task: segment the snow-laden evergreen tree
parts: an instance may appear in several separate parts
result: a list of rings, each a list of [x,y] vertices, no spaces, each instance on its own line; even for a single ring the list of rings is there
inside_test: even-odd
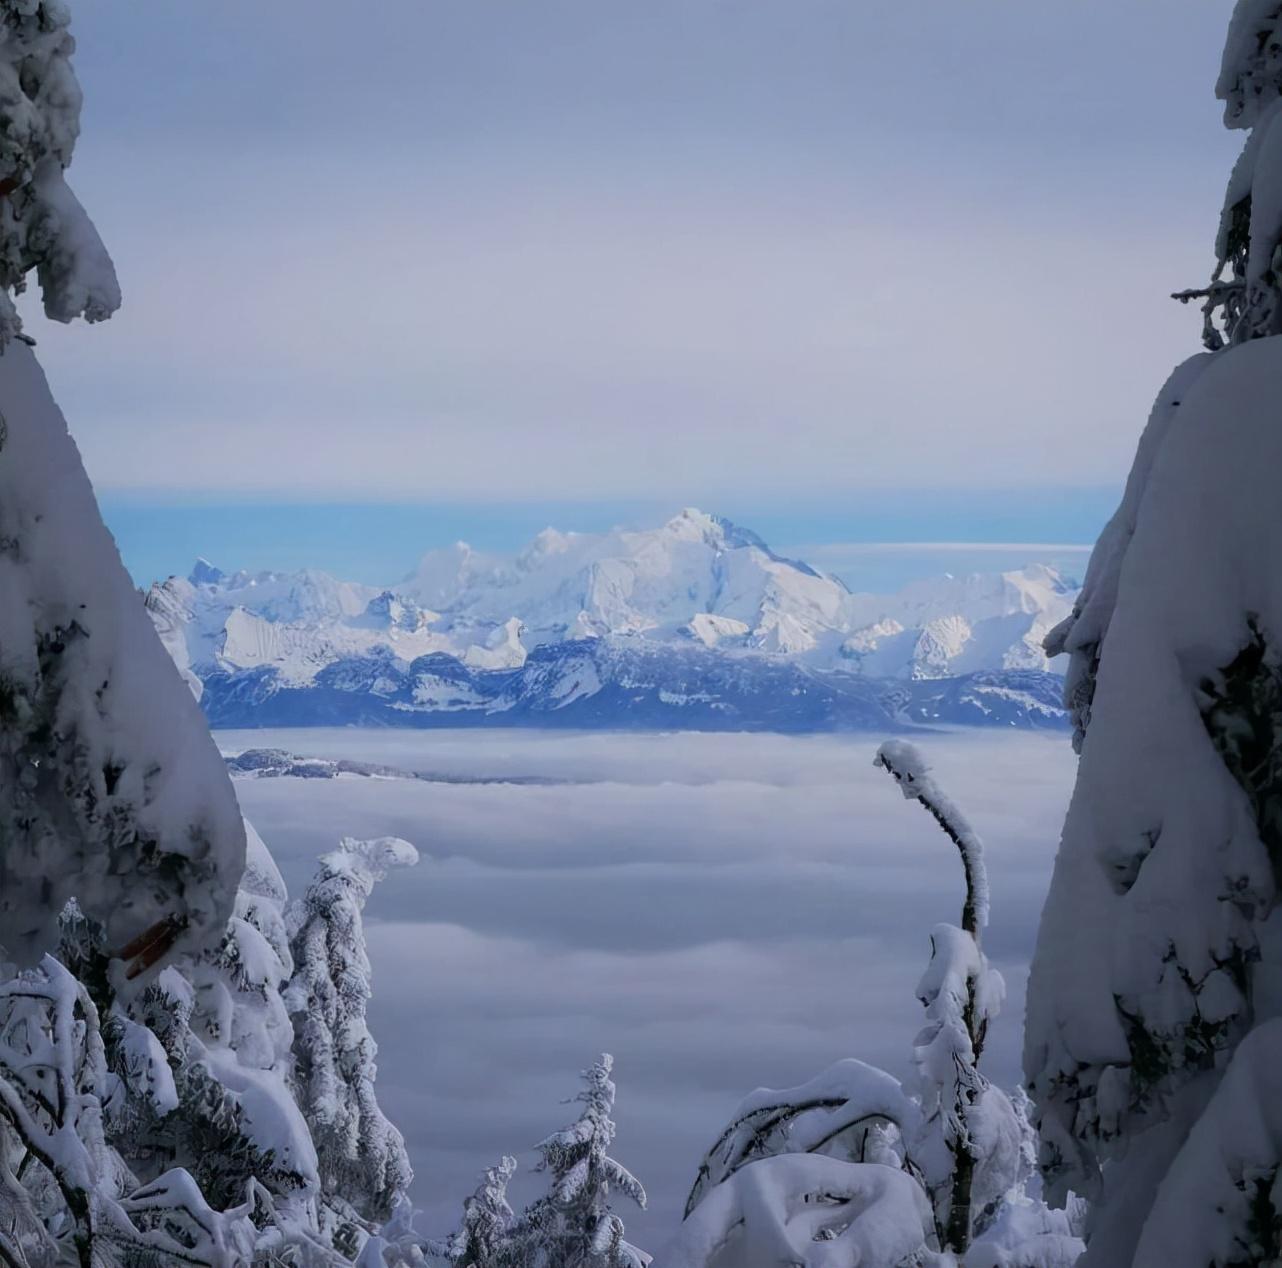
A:
[[[749,1096],[703,1161],[686,1207],[686,1223],[663,1262],[690,1268],[740,1268],[784,1262],[838,1268],[873,1263],[890,1266],[953,1265],[960,1254],[968,1268],[1068,1268],[1080,1253],[1080,1212],[1054,1212],[1024,1189],[1034,1170],[1035,1153],[1024,1093],[1010,1097],[985,1079],[978,1066],[988,1028],[1000,1008],[1005,988],[980,949],[990,901],[981,841],[963,815],[937,784],[921,754],[910,744],[892,740],[881,747],[875,760],[896,779],[905,796],[922,804],[958,849],[966,882],[960,927],[940,924],[932,933],[930,963],[918,989],[927,1023],[914,1042],[914,1077],[907,1088],[890,1074],[855,1060],[841,1061],[805,1085],[780,1091],[761,1089]]]
[[[512,1236],[523,1257],[519,1261],[523,1268],[645,1268],[650,1258],[624,1240],[624,1224],[611,1205],[610,1195],[617,1192],[644,1208],[647,1199],[641,1183],[608,1153],[617,1131],[612,1116],[617,1088],[612,1080],[613,1056],[607,1054],[582,1073],[584,1086],[575,1098],[584,1108],[578,1120],[543,1140],[536,1148],[539,1158],[535,1169],[547,1173],[549,1191],[526,1209]]]
[[[379,1224],[389,1218],[413,1179],[401,1134],[382,1114],[375,1093],[377,1047],[365,1023],[371,974],[360,914],[374,886],[391,868],[416,864],[418,853],[408,842],[391,837],[365,841],[348,838],[321,859],[318,874],[304,896],[287,909],[294,971],[284,997],[293,1022],[297,1088],[318,1156],[322,1201],[355,1245],[356,1229]]]
[[[454,1268],[518,1268],[525,1252],[513,1243],[514,1212],[507,1199],[507,1187],[517,1168],[516,1159],[505,1155],[496,1167],[487,1168],[476,1191],[465,1200],[461,1227],[445,1241],[431,1244],[430,1252]]]
[[[111,261],[64,178],[78,132],[81,97],[68,58],[74,46],[62,0],[0,0],[0,923],[8,956],[29,965],[56,946],[58,913],[70,898],[105,928],[110,945],[142,970],[180,942],[193,949],[218,936],[230,912],[245,848],[234,796],[208,731],[152,630],[97,507],[74,444],[29,348],[16,340],[20,327],[13,301],[31,268],[38,271],[48,315],[60,320],[107,318],[120,302]]]
[[[1228,128],[1248,131],[1248,138],[1228,184],[1216,242],[1216,270],[1207,289],[1179,293],[1176,298],[1186,301],[1203,299],[1204,343],[1211,350],[1282,331],[1282,194],[1275,177],[1282,158],[1282,73],[1282,5],[1275,0],[1239,0],[1232,18],[1215,93],[1225,103],[1224,118]]]
[[[66,323],[80,316],[91,322],[107,319],[120,306],[120,291],[112,263],[90,219],[64,180],[79,132],[82,97],[69,59],[76,45],[69,31],[69,11],[63,0],[0,0],[0,347],[22,330],[12,296],[25,288],[26,274],[36,269],[47,316]]]
[[[249,1265],[256,1241],[254,1185],[247,1185],[241,1203],[224,1210],[213,1209],[190,1172],[173,1166],[140,1183],[112,1141],[128,1139],[127,1100],[146,1101],[152,1113],[173,1112],[178,1100],[160,1047],[141,1030],[126,1030],[115,1040],[124,1057],[122,1072],[110,1070],[99,1013],[86,988],[51,955],[0,985],[0,1260],[9,1268],[45,1268],[56,1264],[92,1268],[109,1265],[133,1268],[163,1264],[226,1268]]]
[[[291,965],[283,915],[285,889],[271,856],[255,831],[247,823],[248,859],[234,913],[219,944],[198,955],[184,955],[138,988],[119,996],[111,988],[100,931],[73,906],[65,914],[61,959],[102,1001],[102,1037],[105,1059],[115,1089],[108,1101],[107,1139],[134,1184],[153,1185],[167,1169],[182,1168],[192,1187],[212,1209],[238,1209],[253,1222],[243,1258],[227,1263],[347,1263],[319,1219],[320,1183],[314,1146],[292,1089],[292,1030],[281,996]],[[158,1219],[161,1199],[154,1192],[148,1209]]]
[[[584,1107],[578,1120],[538,1143],[535,1171],[547,1174],[548,1188],[515,1219],[507,1198],[507,1186],[516,1169],[516,1160],[505,1157],[497,1168],[487,1169],[476,1192],[465,1201],[461,1227],[445,1241],[424,1243],[402,1239],[399,1250],[387,1249],[387,1261],[394,1268],[417,1268],[411,1252],[420,1247],[448,1268],[647,1268],[651,1257],[626,1241],[623,1221],[613,1208],[610,1195],[619,1193],[644,1208],[647,1199],[641,1183],[608,1152],[617,1132],[612,1116],[616,1093],[612,1077],[613,1057],[606,1053],[581,1075],[584,1086],[574,1100]]]
[[[1093,586],[1061,636],[1076,660],[1078,684],[1095,680],[1081,723],[1081,762],[1030,976],[1024,1068],[1040,1115],[1041,1163],[1052,1196],[1073,1188],[1091,1198],[1086,1268],[1257,1265],[1275,1261],[1282,1223],[1274,1182],[1282,1157],[1264,1071],[1282,1062],[1276,1019],[1282,1011],[1282,948],[1276,912],[1282,849],[1282,606],[1276,563],[1282,532],[1275,473],[1282,454],[1277,415],[1282,373],[1277,297],[1282,229],[1282,69],[1279,36],[1282,4],[1242,0],[1233,15],[1218,89],[1229,126],[1250,131],[1230,184],[1217,249],[1221,272],[1208,296],[1207,354],[1183,366],[1163,391],[1140,446],[1124,502],[1092,560]]]

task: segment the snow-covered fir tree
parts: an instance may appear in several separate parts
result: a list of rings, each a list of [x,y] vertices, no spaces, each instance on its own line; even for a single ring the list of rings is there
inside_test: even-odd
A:
[[[978,1067],[985,1038],[1005,989],[979,945],[988,918],[989,894],[981,841],[963,815],[936,782],[921,754],[912,745],[894,740],[881,747],[876,762],[894,776],[906,797],[922,803],[957,849],[966,879],[961,926],[939,925],[931,935],[931,961],[917,991],[927,1019],[913,1045],[914,1077],[906,1087],[888,1073],[855,1060],[842,1061],[804,1085],[783,1091],[760,1089],[747,1098],[700,1166],[681,1231],[662,1261],[676,1268],[765,1268],[783,1262],[846,1268],[873,1263],[891,1268],[955,1265],[960,1254],[968,1268],[1070,1268],[1080,1253],[1080,1212],[1053,1212],[1025,1188],[1033,1172],[1034,1151],[1025,1095],[1008,1096],[985,1078]]]
[[[515,1159],[505,1157],[499,1167],[486,1170],[477,1191],[465,1201],[462,1225],[447,1240],[424,1244],[436,1261],[452,1268],[647,1268],[651,1257],[626,1240],[624,1224],[609,1198],[618,1193],[644,1208],[647,1199],[642,1184],[608,1152],[617,1132],[612,1117],[616,1093],[612,1055],[605,1054],[582,1074],[583,1088],[574,1099],[584,1107],[578,1120],[538,1143],[535,1170],[547,1176],[547,1190],[515,1217],[507,1199],[507,1186],[516,1169]],[[389,1263],[410,1268],[414,1261],[402,1250],[399,1257],[389,1249]]]
[[[361,912],[374,886],[392,868],[417,863],[417,850],[402,839],[388,837],[365,841],[348,838],[321,859],[319,872],[303,898],[287,909],[294,971],[284,997],[294,1026],[295,1075],[301,1103],[316,1145],[323,1202],[340,1225],[375,1226],[390,1217],[413,1177],[401,1135],[383,1115],[374,1092],[376,1046],[366,1024],[371,972],[364,937]]]
[[[157,639],[100,516],[82,463],[30,348],[14,338],[19,328],[12,299],[30,269],[38,269],[50,316],[106,318],[120,301],[110,260],[63,178],[78,131],[80,94],[68,60],[72,47],[66,6],[58,0],[0,0],[0,921],[9,958],[31,965],[56,945],[58,913],[70,898],[105,929],[109,945],[142,967],[160,959],[174,943],[196,948],[219,936],[231,910],[245,850],[235,798],[200,713]]]
[[[1216,268],[1210,285],[1203,290],[1185,291],[1175,296],[1185,302],[1203,299],[1204,343],[1211,350],[1282,331],[1282,193],[1274,179],[1282,154],[1282,22],[1282,6],[1275,0],[1238,0],[1230,25],[1215,93],[1223,102],[1226,127],[1248,131],[1248,137],[1228,184],[1216,241]]]
[[[1276,1262],[1282,1239],[1282,1134],[1271,1108],[1271,1071],[1281,1063],[1282,947],[1276,916],[1282,837],[1282,612],[1275,561],[1282,532],[1274,474],[1282,453],[1277,417],[1282,368],[1278,296],[1282,233],[1282,4],[1240,0],[1231,22],[1218,89],[1230,127],[1248,129],[1247,143],[1230,182],[1216,250],[1220,270],[1207,298],[1207,354],[1183,365],[1163,390],[1142,440],[1122,506],[1098,547],[1079,609],[1056,637],[1076,662],[1070,680],[1078,685],[1081,764],[1034,956],[1029,989],[1024,1068],[1040,1115],[1041,1165],[1052,1197],[1074,1189],[1092,1199],[1084,1268],[1223,1268]]]
[[[36,269],[47,316],[65,322],[81,316],[91,322],[106,319],[120,306],[120,292],[112,262],[94,227],[64,179],[80,129],[81,91],[69,60],[75,46],[69,30],[69,12],[64,0],[0,0],[0,347],[20,332],[21,324],[11,296],[24,290],[27,273]]]
[[[514,1212],[507,1199],[507,1187],[517,1168],[516,1159],[504,1155],[497,1167],[486,1168],[476,1191],[465,1200],[461,1227],[445,1241],[431,1244],[430,1252],[454,1268],[515,1268],[522,1251],[513,1243]]]
[[[640,1182],[608,1153],[617,1131],[612,1116],[617,1088],[612,1080],[613,1056],[605,1054],[582,1074],[584,1086],[575,1098],[584,1108],[578,1120],[539,1142],[537,1170],[548,1174],[548,1192],[524,1211],[514,1237],[524,1250],[527,1268],[644,1268],[650,1258],[625,1241],[623,1222],[610,1203],[611,1193],[618,1193],[644,1208],[647,1196]]]

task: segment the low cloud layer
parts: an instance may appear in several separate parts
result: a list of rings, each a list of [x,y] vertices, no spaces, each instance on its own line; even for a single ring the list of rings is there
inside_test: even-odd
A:
[[[926,961],[930,926],[957,917],[962,879],[945,839],[871,764],[875,743],[866,737],[640,736],[314,732],[222,733],[225,749],[278,744],[315,755],[356,757],[454,777],[534,775],[567,782],[543,785],[274,780],[239,782],[242,805],[277,854],[293,893],[305,884],[315,858],[343,835],[402,834],[427,855],[418,868],[385,882],[368,907],[381,1098],[409,1139],[427,1228],[448,1229],[477,1172],[505,1151],[520,1154],[568,1118],[578,1070],[604,1049],[617,1056],[619,1155],[648,1184],[651,1210],[625,1218],[643,1245],[658,1246],[672,1229],[700,1156],[741,1097],[757,1085],[793,1085],[842,1056],[859,1056],[902,1074],[921,1013],[912,993]],[[990,1041],[989,1072],[1002,1083],[1016,1080],[1025,970],[1073,772],[1072,752],[1060,737],[975,735],[927,741],[937,771],[987,840],[995,902],[987,949],[1006,975],[1012,998]]]

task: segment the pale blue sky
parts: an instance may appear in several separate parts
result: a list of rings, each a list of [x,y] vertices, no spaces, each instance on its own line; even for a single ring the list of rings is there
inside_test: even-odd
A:
[[[239,504],[243,536],[336,565],[342,544],[309,538],[324,515],[282,512],[295,504],[415,504],[446,541],[497,524],[515,541],[530,520],[592,528],[611,509],[692,505],[779,525],[778,540],[813,541],[815,516],[839,539],[884,538],[885,507],[907,516],[908,539],[938,539],[937,499],[975,493],[975,516],[946,533],[972,540],[995,503],[1028,510],[1008,531],[1019,540],[1064,540],[1046,507],[1082,489],[1071,541],[1090,536],[1124,474],[1149,402],[1171,364],[1196,348],[1197,318],[1165,296],[1206,276],[1219,198],[1237,142],[1221,128],[1211,91],[1228,4],[1196,0],[984,0],[916,5],[858,0],[559,0],[385,0],[359,8],[332,0],[81,0],[76,17],[87,114],[72,180],[118,260],[127,306],[106,328],[58,330],[32,319],[43,359],[124,542],[123,508]],[[184,568],[177,518],[127,555],[137,571]],[[348,543],[366,575],[387,566],[374,515],[350,511]],[[217,532],[201,549],[231,565],[237,534]],[[437,537],[400,546],[401,571]]]

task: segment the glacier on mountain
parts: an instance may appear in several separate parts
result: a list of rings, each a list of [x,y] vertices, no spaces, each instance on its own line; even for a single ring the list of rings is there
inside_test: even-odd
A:
[[[916,582],[891,597],[851,593],[840,580],[775,552],[757,535],[717,516],[687,509],[657,529],[587,534],[545,530],[515,556],[485,555],[462,543],[426,554],[415,571],[390,589],[340,581],[322,572],[228,574],[201,558],[188,576],[154,584],[145,601],[165,646],[217,725],[281,725],[344,721],[412,723],[551,716],[585,725],[681,724],[809,729],[882,724],[880,714],[930,721],[931,710],[961,711],[969,721],[1059,725],[1058,687],[1040,643],[1071,612],[1076,586],[1049,567]],[[931,685],[970,683],[953,691]]]

